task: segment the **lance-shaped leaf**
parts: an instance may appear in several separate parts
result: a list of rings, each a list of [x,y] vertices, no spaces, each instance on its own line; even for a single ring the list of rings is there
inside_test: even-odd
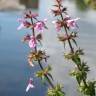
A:
[[[78,48],[80,49],[76,50],[76,54],[79,55],[84,55],[83,49]]]
[[[42,38],[42,34],[41,33],[36,36],[36,40],[40,43],[41,46],[43,44],[41,42]]]
[[[62,10],[62,12],[66,13],[67,9],[65,6]]]
[[[96,81],[90,82],[88,80],[87,84],[87,88],[83,82],[80,83],[80,87],[79,88],[81,92],[88,96],[95,96],[95,90],[96,86],[94,85],[96,85]]]
[[[88,65],[86,65],[86,62],[82,62],[81,67],[82,71],[86,72],[90,71]]]
[[[38,41],[42,40],[42,34],[41,33],[37,35],[36,38]]]
[[[77,46],[78,46],[76,40],[74,39],[72,39],[73,43]]]
[[[42,79],[44,81],[48,80],[47,79],[46,76],[49,76],[52,80],[53,78],[51,74],[50,75],[51,67],[49,66],[43,69],[44,70],[39,71],[36,73],[36,77],[38,77]]]
[[[48,89],[48,91],[47,96],[65,96],[65,94],[62,90],[62,86],[59,84],[58,84],[53,88]]]
[[[83,79],[85,79],[86,81],[87,75],[88,70],[89,72],[89,67],[87,66],[85,62],[82,62],[79,69],[77,68],[74,69],[70,74],[70,75],[75,77],[77,80],[79,84],[80,84]]]
[[[78,84],[80,84],[82,80],[82,78],[83,76],[81,71],[79,70],[77,69],[79,68],[76,68],[70,72],[70,75],[75,77],[77,80]]]

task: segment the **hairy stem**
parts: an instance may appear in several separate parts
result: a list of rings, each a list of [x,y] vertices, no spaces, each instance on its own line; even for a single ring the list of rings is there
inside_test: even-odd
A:
[[[54,85],[53,84],[47,75],[44,75],[46,78],[51,87],[54,88]],[[42,71],[43,70],[44,72],[44,69],[42,65],[40,60],[38,60],[38,63]],[[32,30],[32,34],[35,38],[35,32],[33,27]],[[31,18],[31,20],[32,26],[34,23],[33,22],[33,18]],[[35,52],[37,52],[37,47],[33,48],[35,49]],[[36,42],[36,41],[35,40],[35,42]]]

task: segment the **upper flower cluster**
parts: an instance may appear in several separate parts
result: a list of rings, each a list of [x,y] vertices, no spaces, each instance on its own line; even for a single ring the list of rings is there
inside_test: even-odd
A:
[[[45,18],[44,21],[40,21],[37,18],[38,17],[38,14],[34,14],[31,11],[29,11],[25,13],[25,16],[23,18],[18,19],[18,21],[21,23],[20,26],[17,28],[19,30],[23,28],[32,28],[32,29],[35,29],[37,31],[41,32],[41,31],[43,31],[43,29],[46,27],[45,24],[47,20]],[[32,23],[32,19],[34,19],[35,20],[35,23]],[[30,21],[28,19],[30,19]],[[31,22],[30,22],[31,21]]]
[[[24,17],[17,20],[20,22],[20,26],[16,29],[19,30],[24,28],[28,28],[31,29],[32,33],[33,34],[28,34],[24,36],[23,41],[23,42],[27,42],[29,46],[32,50],[28,56],[28,62],[31,67],[34,67],[34,64],[33,63],[37,60],[38,61],[39,60],[43,60],[44,59],[46,61],[48,57],[45,53],[46,52],[40,51],[39,52],[37,48],[39,47],[37,45],[39,44],[40,46],[42,38],[42,33],[44,30],[44,28],[47,28],[45,24],[47,20],[48,19],[44,19],[43,21],[38,20],[38,14],[36,14],[32,13],[29,9],[29,11],[25,12]],[[27,92],[31,89],[29,88],[34,88],[35,87],[33,83],[34,83],[33,80],[33,78],[30,78],[27,86],[26,91]],[[35,33],[36,32],[38,33]]]
[[[55,16],[60,16],[61,17],[61,21],[60,19],[58,19],[54,21],[51,22],[56,25],[55,26],[55,27],[57,31],[59,31],[63,28],[61,27],[64,27],[68,29],[78,29],[77,21],[81,18],[76,17],[78,18],[72,19],[71,16],[69,16],[67,12],[67,8],[62,6],[61,2],[63,1],[61,0],[56,0],[57,4],[53,5],[54,6],[57,8],[51,10],[51,11],[54,15]]]
[[[78,28],[77,21],[77,20],[81,19],[77,17],[78,18],[72,19],[71,18],[69,15],[66,15],[64,19],[63,18],[63,22],[62,20],[56,20],[51,22],[56,25],[55,26],[55,27],[57,31],[60,31],[62,27],[65,27],[69,29],[73,29]]]
[[[29,28],[37,32],[38,32],[37,36],[32,36],[28,34],[25,36],[23,40],[25,41],[29,41],[28,42],[30,48],[35,48],[38,42],[36,41],[41,41],[39,40],[42,38],[38,38],[40,39],[38,40],[39,39],[35,37],[38,37],[39,34],[39,37],[41,36],[40,33],[43,32],[44,28],[47,28],[45,24],[47,20],[47,19],[42,20],[44,21],[39,21],[37,17],[38,17],[38,14],[35,14],[30,11],[26,12],[25,11],[24,17],[17,20],[21,23],[20,25],[17,29],[19,30],[25,28]]]

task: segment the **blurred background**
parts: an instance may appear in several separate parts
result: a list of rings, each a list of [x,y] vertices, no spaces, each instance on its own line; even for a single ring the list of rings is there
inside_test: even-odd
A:
[[[47,88],[43,85],[41,84],[40,80],[34,77],[34,72],[40,68],[37,66],[33,68],[30,68],[27,61],[27,56],[29,52],[29,47],[25,44],[22,43],[21,40],[25,34],[26,34],[31,30],[26,30],[26,29],[18,31],[17,30],[18,25],[19,27],[19,23],[17,21],[18,18],[22,17],[23,12],[28,8],[32,9],[33,12],[38,13],[40,17],[38,18],[43,19],[48,18],[48,22],[47,23],[49,30],[45,30],[43,34],[44,35],[43,44],[43,48],[47,51],[48,55],[50,55],[49,61],[48,63],[52,65],[53,69],[52,74],[54,77],[55,83],[59,82],[64,85],[64,91],[66,92],[66,96],[82,96],[78,91],[77,84],[75,80],[75,79],[70,76],[69,75],[69,71],[73,69],[75,65],[70,63],[63,59],[63,52],[64,52],[62,44],[58,41],[56,31],[51,23],[52,20],[54,20],[53,15],[48,13],[48,10],[53,8],[52,4],[53,6],[55,0],[0,0],[0,96],[45,96]],[[79,45],[83,48],[85,52],[85,56],[84,58],[90,67],[90,71],[88,75],[88,79],[91,80],[96,80],[96,10],[96,0],[64,0],[63,5],[67,7],[68,8],[68,12],[73,18],[80,17],[80,21],[78,23],[80,32],[79,33],[79,37],[77,40]],[[27,93],[25,91],[27,84],[28,81],[31,75],[34,79],[35,88],[31,90]]]

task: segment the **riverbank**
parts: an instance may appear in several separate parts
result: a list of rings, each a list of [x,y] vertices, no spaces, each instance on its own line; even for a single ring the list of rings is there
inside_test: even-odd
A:
[[[19,4],[19,1],[17,0],[13,1],[15,0],[8,0],[6,3],[6,0],[0,0],[0,11],[4,11],[15,10],[24,10],[26,7],[23,5]]]

